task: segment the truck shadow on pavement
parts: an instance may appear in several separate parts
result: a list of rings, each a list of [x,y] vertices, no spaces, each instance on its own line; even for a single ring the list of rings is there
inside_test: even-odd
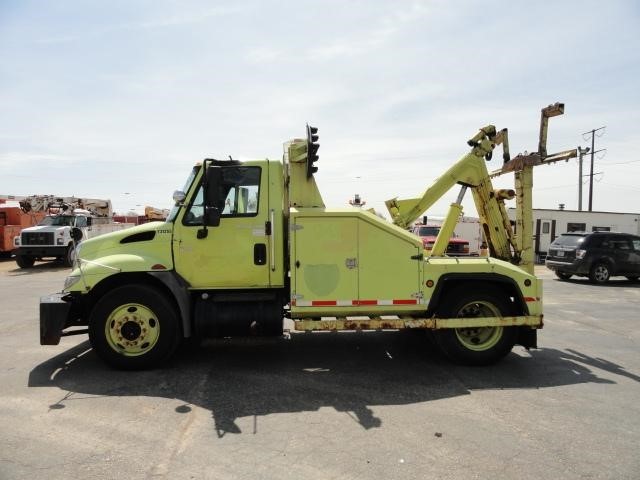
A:
[[[50,409],[70,408],[74,394],[101,396],[146,396],[181,400],[183,404],[174,410],[179,414],[189,413],[194,405],[211,411],[217,435],[221,437],[229,433],[242,433],[236,422],[238,418],[267,415],[275,413],[315,411],[325,406],[346,413],[365,429],[381,427],[383,421],[374,415],[371,406],[412,404],[466,395],[480,389],[536,389],[584,383],[615,384],[610,378],[599,377],[594,368],[640,382],[640,377],[611,362],[570,350],[543,349],[527,353],[520,347],[498,364],[490,367],[466,367],[452,365],[437,355],[425,338],[424,334],[375,332],[369,333],[346,333],[294,334],[292,339],[221,340],[206,343],[200,347],[180,352],[166,368],[151,371],[125,372],[110,369],[98,359],[88,343],[84,342],[35,367],[29,374],[28,387],[58,387],[66,393]]]

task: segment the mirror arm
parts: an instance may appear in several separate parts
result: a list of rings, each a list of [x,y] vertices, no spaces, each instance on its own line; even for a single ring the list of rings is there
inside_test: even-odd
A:
[[[202,228],[197,231],[197,239],[202,239],[207,238],[208,234],[207,221],[206,222],[207,199],[208,197],[207,192],[208,188],[207,173],[207,159],[205,159],[203,163],[202,181],[203,189],[203,214],[202,218],[203,220],[203,224]]]

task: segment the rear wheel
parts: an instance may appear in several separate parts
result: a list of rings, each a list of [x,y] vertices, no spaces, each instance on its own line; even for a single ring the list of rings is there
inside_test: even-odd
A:
[[[32,268],[35,262],[35,258],[30,256],[24,255],[17,255],[16,258],[16,262],[19,268]]]
[[[518,330],[514,327],[490,326],[492,327],[474,327],[436,330],[435,335],[437,344],[444,354],[454,362],[469,365],[485,365],[494,363],[508,354],[514,346]],[[460,318],[487,317],[501,317],[513,313],[509,302],[498,292],[490,289],[467,287],[456,289],[447,296],[441,309],[438,313],[439,317]]]
[[[155,288],[143,285],[127,285],[112,290],[99,300],[91,312],[89,323],[89,338],[96,353],[107,363],[116,368],[130,370],[144,369],[158,366],[172,355],[179,343],[181,335],[176,310],[173,304]]]
[[[555,274],[559,279],[564,280],[569,280],[572,276],[573,275],[568,273],[557,271],[556,270]]]
[[[590,282],[598,284],[605,284],[609,279],[611,275],[611,271],[609,265],[605,263],[600,262],[595,264],[591,269],[589,276]]]

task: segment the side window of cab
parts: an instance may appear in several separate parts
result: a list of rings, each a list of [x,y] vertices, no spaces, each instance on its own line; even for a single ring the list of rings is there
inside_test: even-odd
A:
[[[222,182],[217,201],[221,214],[221,218],[246,217],[257,216],[259,209],[261,167],[228,166],[230,167],[222,167]],[[189,205],[183,219],[183,225],[202,225],[204,212],[203,188],[201,184]]]

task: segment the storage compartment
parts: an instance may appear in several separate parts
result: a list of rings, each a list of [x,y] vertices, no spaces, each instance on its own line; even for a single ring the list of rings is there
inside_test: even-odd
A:
[[[421,304],[421,273],[422,263],[419,259],[422,249],[422,243],[417,237],[367,212],[314,209],[292,210],[291,221],[292,238],[291,244],[292,309],[293,317],[351,315],[405,311],[419,311],[425,309]]]

